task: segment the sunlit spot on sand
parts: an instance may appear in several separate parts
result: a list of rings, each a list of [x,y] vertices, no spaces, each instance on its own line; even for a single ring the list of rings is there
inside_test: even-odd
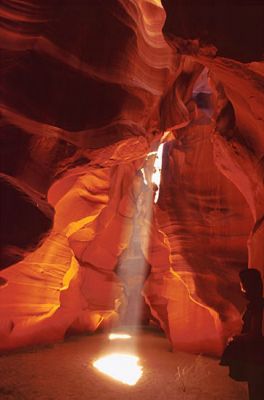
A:
[[[101,372],[125,384],[132,386],[136,384],[142,375],[142,366],[138,365],[139,359],[136,355],[114,353],[107,356],[105,356],[97,360],[92,365]]]
[[[110,340],[114,340],[119,339],[124,340],[132,338],[130,337],[132,336],[128,334],[116,333],[112,333],[108,336]]]

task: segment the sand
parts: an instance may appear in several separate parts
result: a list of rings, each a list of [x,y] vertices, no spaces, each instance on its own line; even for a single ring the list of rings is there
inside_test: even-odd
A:
[[[140,363],[143,367],[143,374],[136,386],[129,386],[116,381],[96,370],[92,364],[100,355],[104,355],[116,350],[119,345],[115,342],[110,342],[105,334],[98,334],[90,336],[77,336],[69,338],[62,342],[51,345],[28,348],[0,355],[0,400],[7,400],[110,400],[124,399],[129,400],[150,400],[154,399],[163,400],[247,400],[247,384],[230,380],[227,368],[218,366],[218,360],[200,355],[194,355],[181,352],[171,352],[167,339],[161,333],[150,331],[143,331],[135,334],[135,340],[126,345],[129,351],[137,354],[140,358]]]

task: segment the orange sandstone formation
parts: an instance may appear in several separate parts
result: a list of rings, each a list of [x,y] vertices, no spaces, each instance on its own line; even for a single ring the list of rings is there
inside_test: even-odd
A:
[[[2,58],[2,111],[1,201],[4,220],[1,230],[2,247],[0,281],[0,349],[8,349],[32,344],[52,342],[74,332],[94,332],[98,329],[109,329],[125,322],[158,324],[170,340],[174,349],[219,354],[227,337],[239,330],[241,305],[237,272],[248,264],[252,267],[264,269],[263,112],[263,66],[260,60],[260,44],[257,38],[252,49],[235,48],[236,31],[230,28],[230,44],[221,46],[222,24],[227,4],[219,5],[217,17],[213,17],[211,6],[197,9],[204,12],[199,25],[191,8],[181,1],[159,0],[125,0],[77,2],[59,5],[51,1],[18,1],[6,0],[0,10],[4,23],[1,32]],[[159,199],[155,204],[151,179],[155,157],[149,153],[156,152],[160,142],[164,143]],[[246,16],[237,9],[237,28]],[[258,34],[258,17],[250,35]],[[249,24],[255,14],[251,9]],[[217,46],[221,57],[216,56]],[[231,16],[235,7],[231,4]]]

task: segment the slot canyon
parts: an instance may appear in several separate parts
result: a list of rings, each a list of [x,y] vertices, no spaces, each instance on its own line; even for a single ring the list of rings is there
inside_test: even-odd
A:
[[[177,360],[177,351],[184,357],[204,356],[218,363],[228,339],[241,331],[242,315],[246,302],[241,293],[239,271],[248,268],[257,269],[264,274],[264,5],[262,1],[142,0],[89,0],[85,1],[29,0],[3,0],[0,10],[1,20],[1,173],[0,349],[4,361],[26,349],[59,344],[81,347],[83,340],[94,344],[97,337],[103,337],[122,328],[144,338],[148,330],[154,334],[153,345],[159,336],[166,338],[167,347],[161,350]],[[232,394],[200,395],[184,392],[179,399],[245,400],[247,396],[234,386]],[[5,399],[82,399],[81,395],[11,396],[0,385],[0,394]],[[125,396],[121,392],[113,397],[87,397],[107,399]],[[142,393],[133,392],[131,399],[144,397]],[[169,394],[158,399],[175,398]],[[96,376],[96,384],[100,387],[100,379]]]

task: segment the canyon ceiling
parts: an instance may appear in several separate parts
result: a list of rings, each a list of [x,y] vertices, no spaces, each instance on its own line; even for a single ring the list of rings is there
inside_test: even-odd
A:
[[[5,349],[57,340],[72,332],[93,332],[123,323],[136,323],[132,316],[145,325],[150,320],[165,331],[173,347],[190,351],[220,354],[226,338],[240,329],[242,302],[237,272],[248,266],[264,271],[264,91],[263,34],[264,7],[258,1],[227,1],[141,0],[38,1],[28,0],[3,0],[0,12],[3,23],[1,29],[1,192],[0,348]],[[158,201],[153,202],[157,186],[152,184],[153,163],[160,143],[164,143]]]

